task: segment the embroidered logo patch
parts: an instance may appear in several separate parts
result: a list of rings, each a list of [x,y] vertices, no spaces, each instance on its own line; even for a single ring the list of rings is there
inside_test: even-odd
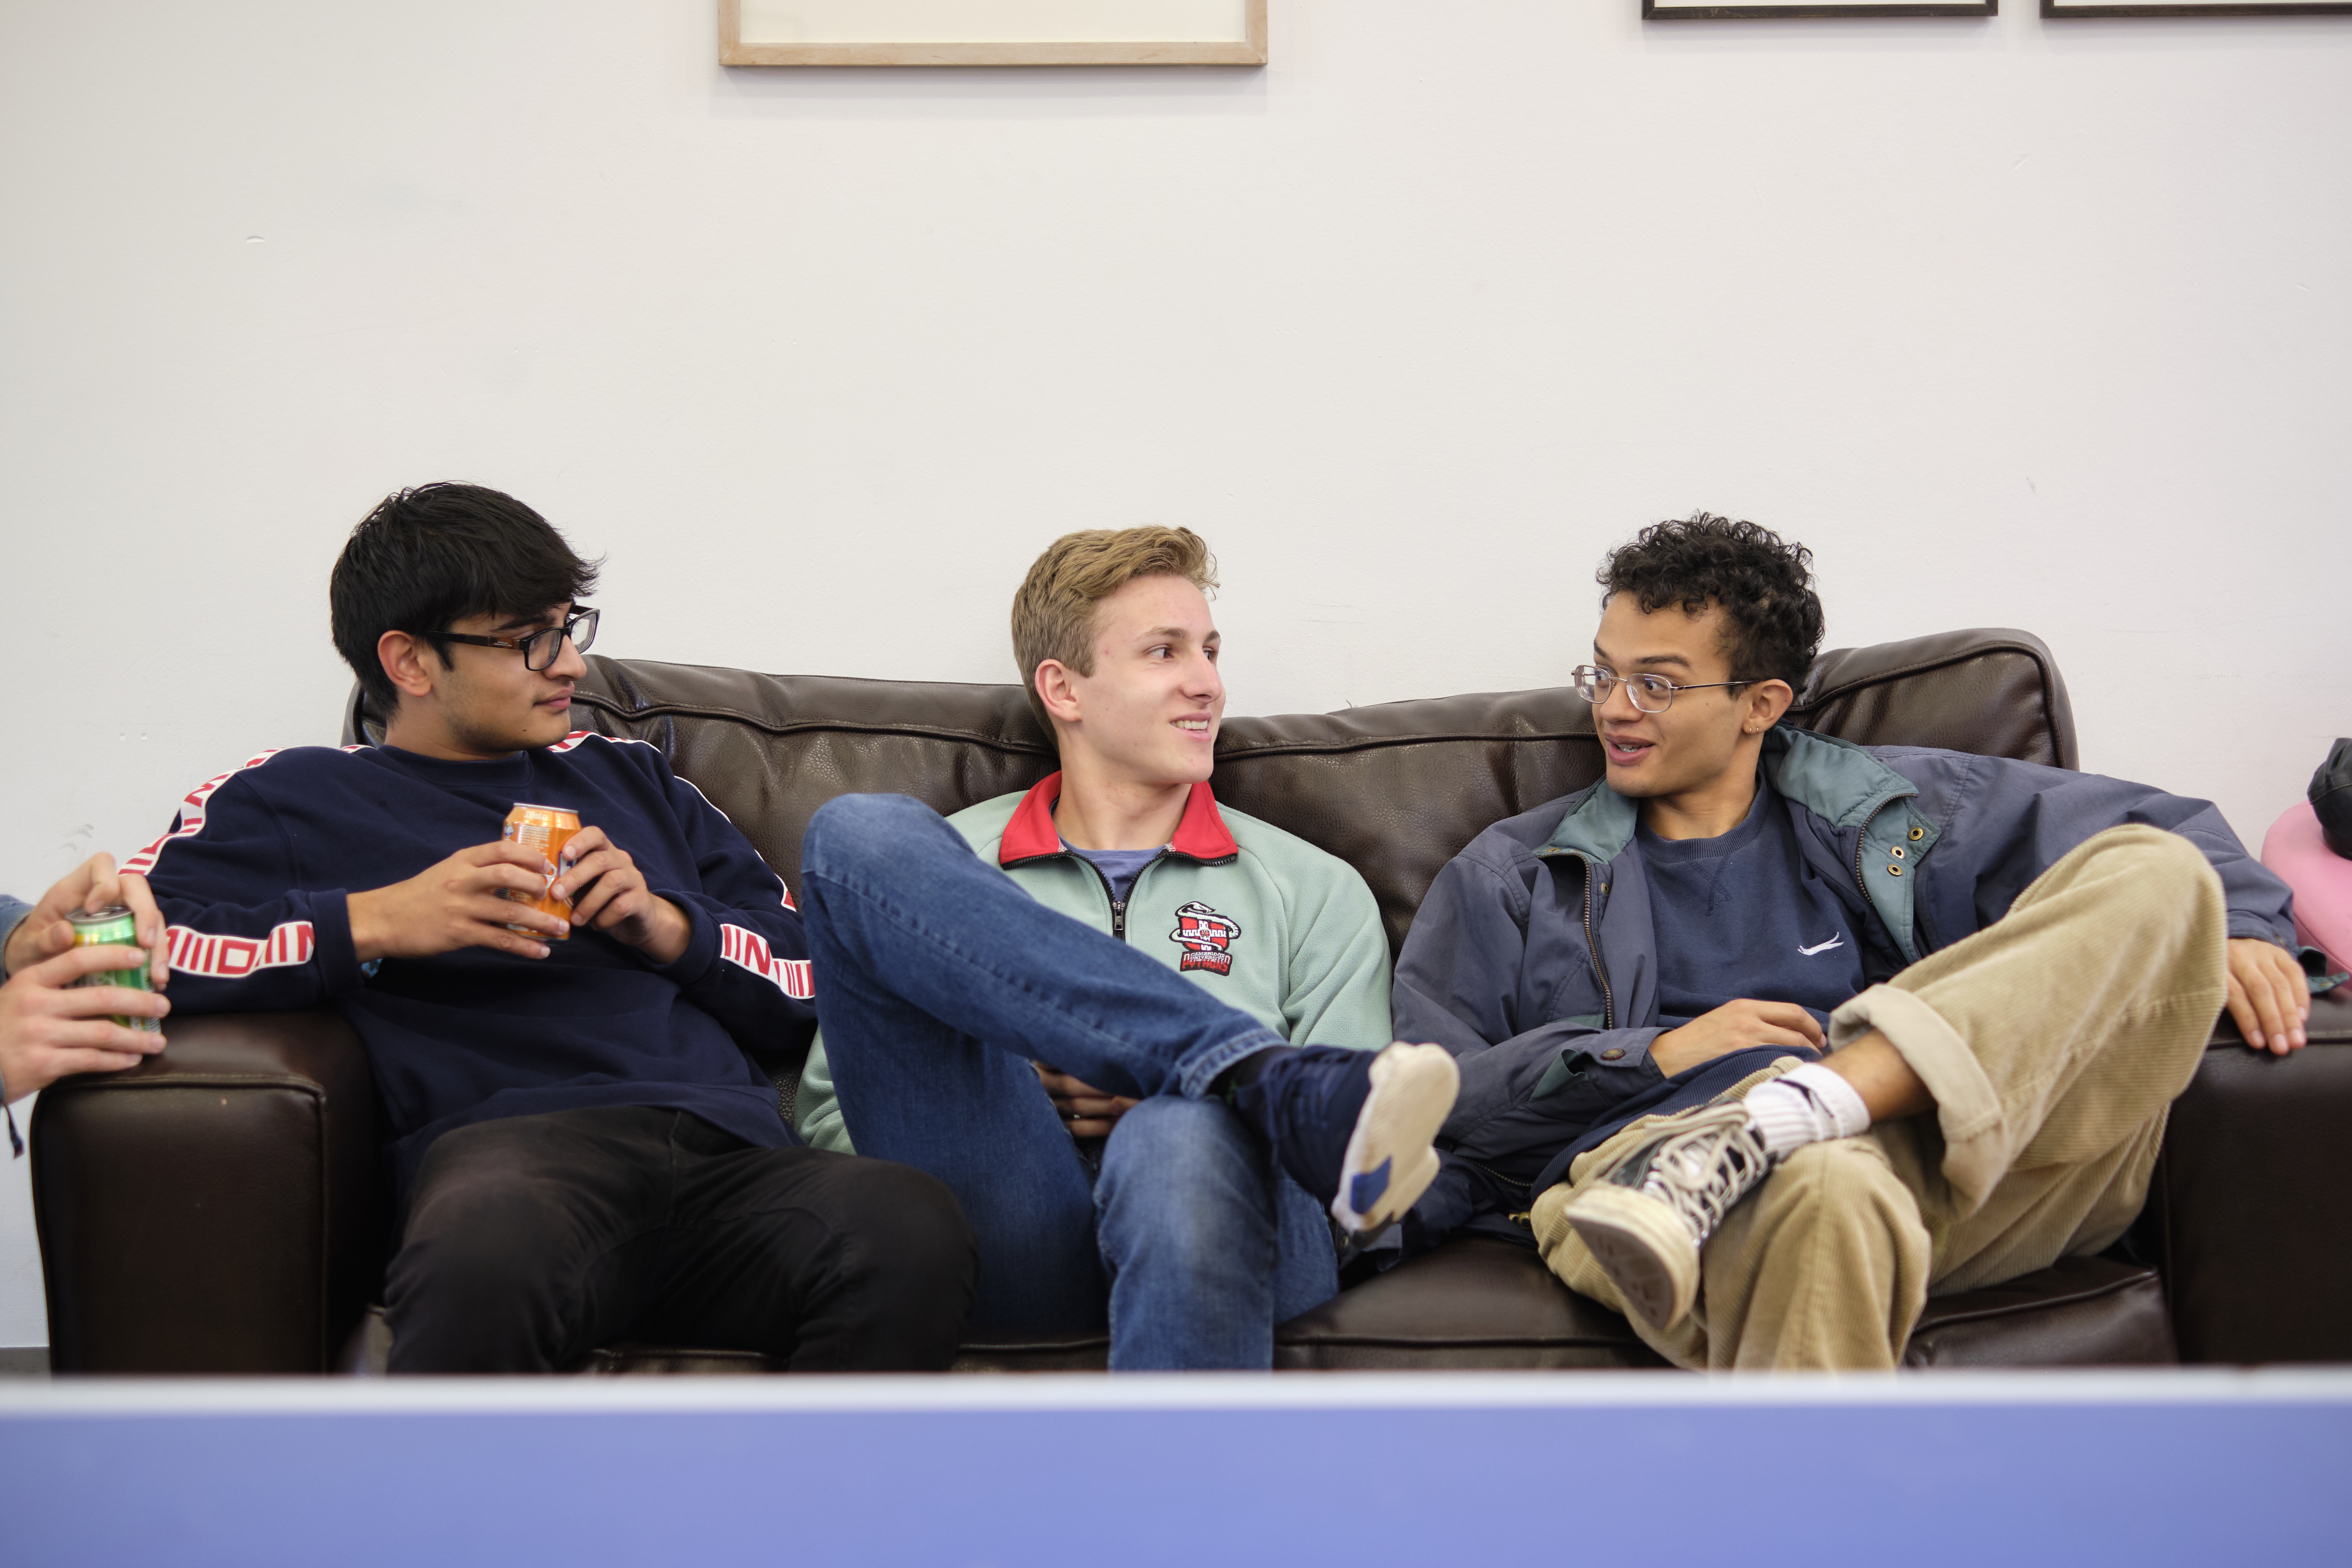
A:
[[[1185,950],[1180,961],[1181,971],[1204,970],[1221,975],[1229,973],[1232,964],[1231,945],[1243,932],[1235,921],[1199,901],[1188,901],[1177,910],[1178,927],[1170,933],[1171,940]]]

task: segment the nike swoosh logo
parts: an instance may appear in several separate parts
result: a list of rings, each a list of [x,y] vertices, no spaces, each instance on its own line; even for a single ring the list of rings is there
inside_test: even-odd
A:
[[[1843,945],[1843,936],[1835,936],[1822,943],[1811,947],[1800,946],[1798,950],[1801,956],[1811,956],[1826,951],[1837,948]]]

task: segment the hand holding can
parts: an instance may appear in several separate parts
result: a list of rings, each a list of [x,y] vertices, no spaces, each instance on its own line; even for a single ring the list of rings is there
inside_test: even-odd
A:
[[[117,905],[93,911],[76,911],[69,914],[74,947],[119,946],[145,951],[138,940],[136,916],[127,906]],[[77,987],[117,986],[143,992],[152,990],[148,963],[143,963],[132,968],[94,972],[72,983]],[[114,1016],[111,1022],[142,1033],[160,1033],[161,1024],[156,1017]]]
[[[563,848],[583,826],[577,814],[572,809],[517,802],[506,819],[501,838],[540,851],[546,862],[543,889],[536,899],[510,890],[503,895],[570,923],[572,916],[572,900],[556,897],[551,889],[564,868]],[[568,934],[553,936],[516,924],[508,928],[541,940],[568,940]]]

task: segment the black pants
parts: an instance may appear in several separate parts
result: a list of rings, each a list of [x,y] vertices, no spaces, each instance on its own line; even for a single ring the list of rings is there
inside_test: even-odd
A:
[[[952,1361],[973,1287],[976,1252],[958,1202],[940,1182],[910,1167],[808,1148],[757,1148],[686,1112],[644,1108],[596,1108],[499,1120],[460,1128],[436,1140],[421,1165],[385,1291],[393,1373],[514,1373],[566,1370],[598,1347],[624,1339],[703,1348],[753,1349],[786,1358],[793,1372],[940,1370]]]

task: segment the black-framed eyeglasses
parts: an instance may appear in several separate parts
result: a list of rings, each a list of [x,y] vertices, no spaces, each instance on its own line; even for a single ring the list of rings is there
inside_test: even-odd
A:
[[[1578,666],[1571,673],[1572,685],[1579,696],[1596,707],[1605,703],[1622,679],[1627,686],[1629,698],[1637,710],[1652,714],[1666,711],[1678,691],[1748,685],[1750,681],[1732,681],[1678,685],[1657,674],[1646,673],[1623,678],[1605,667]]]
[[[504,649],[520,649],[527,669],[536,672],[551,668],[567,638],[583,654],[593,643],[601,613],[593,608],[579,610],[561,626],[544,627],[519,637],[504,638],[445,631],[418,634],[431,640]]]

